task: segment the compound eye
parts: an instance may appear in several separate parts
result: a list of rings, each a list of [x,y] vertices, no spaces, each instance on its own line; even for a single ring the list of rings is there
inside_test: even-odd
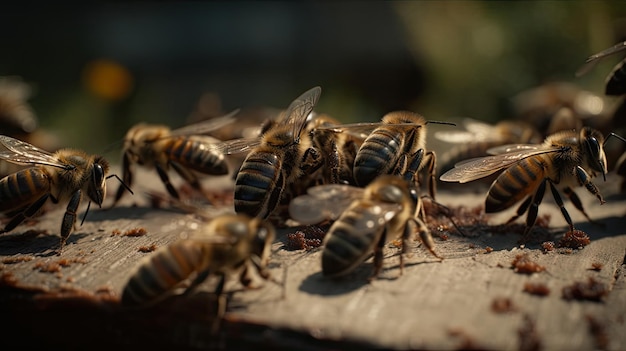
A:
[[[94,183],[96,186],[100,186],[104,183],[105,179],[104,169],[103,168],[100,164],[94,164],[93,169],[93,173]]]

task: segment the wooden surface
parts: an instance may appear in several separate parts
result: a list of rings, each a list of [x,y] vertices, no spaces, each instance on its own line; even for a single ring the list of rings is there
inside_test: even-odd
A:
[[[161,247],[191,233],[199,222],[196,217],[179,211],[153,208],[141,194],[147,190],[163,190],[154,174],[141,173],[135,195],[126,197],[120,206],[109,210],[91,209],[84,224],[73,232],[61,256],[54,253],[63,208],[52,207],[40,217],[0,237],[0,311],[9,323],[4,333],[20,339],[24,345],[50,345],[68,348],[89,346],[93,348],[175,347],[181,349],[268,347],[275,349],[442,349],[557,350],[626,349],[626,265],[626,198],[618,193],[618,179],[611,174],[606,183],[597,182],[608,202],[601,206],[595,198],[579,188],[578,193],[591,217],[602,222],[604,226],[591,224],[567,202],[567,206],[577,228],[587,233],[591,241],[585,248],[545,250],[544,242],[558,243],[566,229],[565,221],[547,193],[539,215],[549,223],[550,230],[539,228],[536,237],[523,246],[518,245],[520,225],[498,226],[512,215],[513,210],[483,219],[489,222],[470,225],[472,218],[457,218],[465,234],[456,233],[444,218],[434,232],[437,252],[445,258],[440,262],[416,243],[400,277],[398,249],[387,248],[382,276],[368,284],[367,280],[372,268],[371,259],[343,279],[325,279],[320,272],[320,249],[292,250],[287,236],[299,228],[281,228],[271,260],[271,273],[278,281],[286,278],[284,290],[277,284],[267,283],[257,290],[242,290],[234,278],[226,287],[233,292],[219,337],[210,335],[214,302],[211,280],[192,296],[174,297],[147,310],[124,310],[118,300],[124,285],[140,261],[151,252],[141,252],[140,248]],[[481,206],[484,200],[484,187],[478,183],[470,186],[440,186],[438,201],[454,209],[460,205],[469,209]],[[587,284],[590,278],[599,284],[592,300],[564,298],[563,290],[577,283]],[[546,270],[530,274],[516,272],[511,264],[521,253]],[[542,284],[550,291],[544,297],[523,291],[526,283]],[[206,184],[229,191],[229,178],[209,179]],[[124,236],[127,231],[143,227],[147,234],[140,236]],[[113,178],[109,183],[109,197],[118,186]],[[232,211],[230,204],[217,211]]]

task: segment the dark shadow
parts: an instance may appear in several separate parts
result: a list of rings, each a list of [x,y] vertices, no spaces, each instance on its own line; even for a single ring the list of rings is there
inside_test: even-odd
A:
[[[358,267],[351,273],[341,277],[335,278],[324,277],[321,272],[314,273],[305,278],[301,283],[299,289],[300,291],[312,294],[326,296],[341,295],[358,289],[370,283],[368,280],[372,273],[373,267],[373,263],[364,263]]]
[[[583,231],[589,236],[591,240],[595,240],[607,237],[611,237],[626,234],[626,217],[613,216],[595,220],[597,223],[592,223],[587,221],[579,222],[574,224],[574,228]],[[561,235],[568,229],[564,228],[563,227]],[[625,213],[626,215],[626,208]]]
[[[148,214],[152,214],[161,211],[165,211],[186,214],[188,213],[174,208],[170,209],[166,209],[147,207],[128,206],[124,207],[114,207],[114,208],[90,210],[84,222],[98,222],[107,220],[130,219],[139,219],[144,217]],[[83,216],[84,212],[80,214]],[[81,216],[80,220],[82,220]]]
[[[42,257],[57,255],[61,238],[56,234],[49,234],[44,231],[29,230],[24,232],[13,232],[9,234],[0,235],[0,255],[4,255],[8,256],[20,254],[30,254]],[[86,233],[73,233],[66,239],[65,248],[69,245],[76,244],[81,239],[89,235]]]

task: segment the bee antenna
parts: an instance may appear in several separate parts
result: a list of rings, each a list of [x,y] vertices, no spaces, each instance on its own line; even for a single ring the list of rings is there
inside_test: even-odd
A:
[[[436,124],[445,125],[456,126],[456,123],[451,122],[437,121],[426,121],[425,125],[426,124]]]
[[[85,212],[81,221],[81,224],[80,225],[82,226],[85,220],[86,216],[89,211],[91,203],[91,201],[89,201],[87,207],[87,208]]]
[[[115,174],[112,174],[106,177],[106,179],[108,179],[112,177],[115,177],[122,185],[127,190],[132,194],[134,195],[134,193],[126,183],[125,185],[125,182]]]
[[[613,132],[611,132],[606,138],[603,144],[603,148],[607,142],[612,136],[617,138],[626,143],[626,139],[617,134]]]

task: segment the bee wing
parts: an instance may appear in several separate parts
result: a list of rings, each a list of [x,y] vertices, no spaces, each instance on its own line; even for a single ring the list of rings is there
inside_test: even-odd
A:
[[[291,124],[293,127],[293,134],[294,140],[299,137],[307,122],[309,114],[312,112],[321,94],[321,88],[317,86],[305,92],[293,101],[286,110],[284,114],[285,118],[280,122],[286,125]]]
[[[539,144],[508,144],[494,147],[489,149],[485,151],[491,155],[496,155],[500,154],[513,152],[518,151],[522,151],[537,150],[543,146]]]
[[[381,203],[376,202],[367,207],[366,211],[371,215],[369,216],[362,216],[361,220],[357,220],[354,224],[355,232],[360,233],[372,232],[373,226],[382,226],[390,220],[395,215],[402,210],[402,206],[395,203]]]
[[[464,118],[462,122],[464,126],[465,130],[447,131],[438,131],[433,134],[435,138],[442,141],[452,143],[471,143],[479,141],[493,141],[498,140],[498,135],[494,130],[494,126],[484,122],[470,118]]]
[[[288,210],[292,219],[304,225],[319,223],[328,219],[334,220],[355,200],[361,198],[363,194],[363,188],[342,184],[327,184],[312,187],[307,190],[307,194],[301,195],[291,200]]]
[[[313,130],[336,132],[334,133],[345,133],[353,136],[360,139],[364,139],[375,129],[380,126],[386,125],[380,122],[367,123],[362,123],[341,124],[333,126],[323,126],[317,127]]]
[[[68,168],[72,168],[72,166],[59,162],[57,158],[52,153],[38,148],[28,143],[4,135],[0,135],[0,143],[8,149],[0,152],[0,159],[13,163],[22,165],[35,164],[39,164],[52,166],[66,169]]]
[[[609,56],[624,50],[626,50],[626,41],[624,41],[591,56],[587,58],[585,62],[576,72],[576,77],[579,77],[587,73],[602,59]]]
[[[196,123],[185,126],[171,131],[169,136],[172,137],[187,135],[194,135],[205,134],[230,124],[234,122],[235,120],[234,116],[239,113],[240,109],[236,109],[228,114],[220,117],[213,118]]]
[[[214,144],[210,146],[220,152],[226,155],[228,155],[240,153],[247,152],[261,144],[261,137],[250,137],[248,138],[241,138],[223,141]]]
[[[546,153],[554,152],[560,149],[553,147],[547,148],[543,147],[542,148],[524,149],[520,151],[516,151],[489,156],[474,158],[459,162],[451,169],[440,176],[440,181],[465,183],[488,176],[513,164],[525,158],[535,155]]]

